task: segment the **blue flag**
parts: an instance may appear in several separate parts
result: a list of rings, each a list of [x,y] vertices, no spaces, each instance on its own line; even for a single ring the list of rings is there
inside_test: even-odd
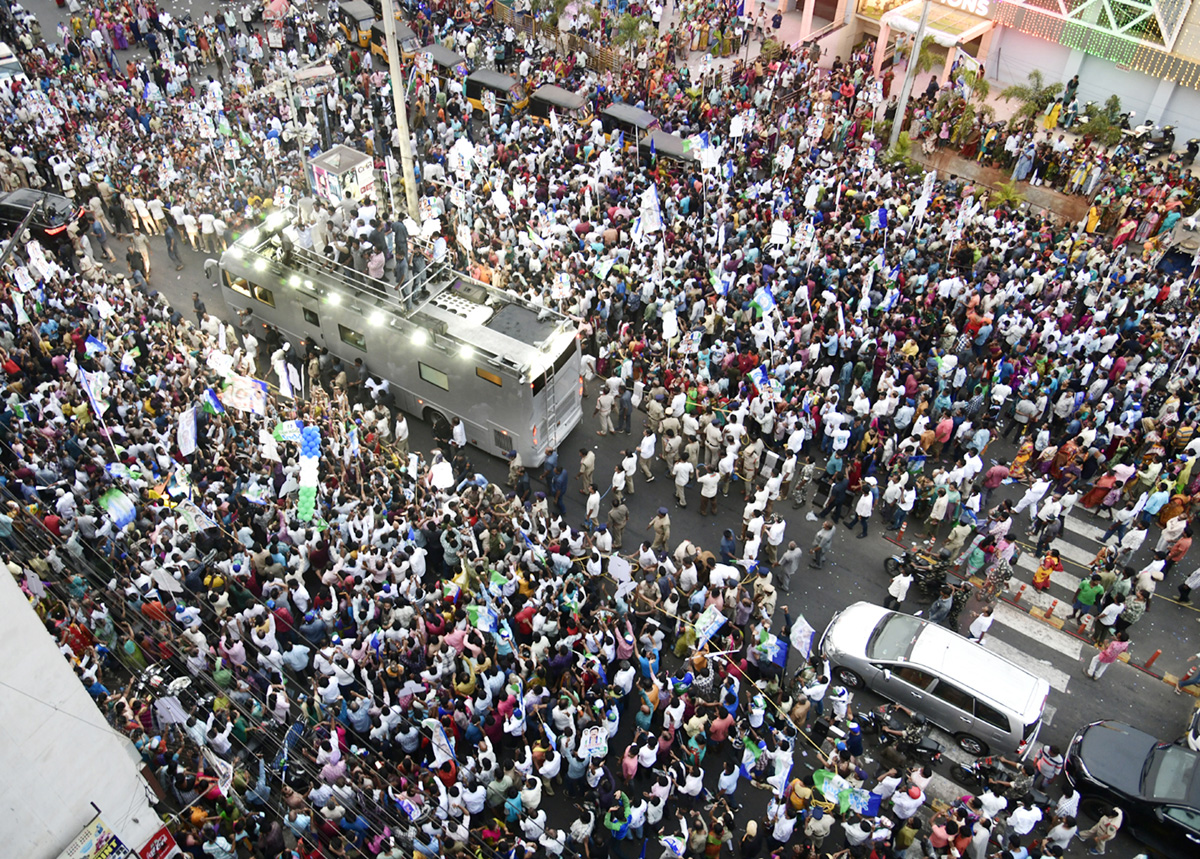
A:
[[[737,17],[743,17],[745,14],[745,4],[744,0],[739,0],[736,10]]]
[[[105,344],[94,336],[89,335],[85,341],[85,352],[89,356],[101,353],[107,350]]]
[[[620,130],[618,134],[617,145],[617,149],[623,149],[624,143],[624,135],[623,130]]]
[[[656,145],[655,140],[653,136],[651,136],[650,141],[650,156],[652,160],[656,158]]]
[[[760,316],[769,314],[776,308],[776,303],[773,294],[768,286],[765,285],[758,288],[752,297],[751,304],[757,309]]]
[[[725,173],[727,180],[732,180],[735,172],[734,168],[734,164],[731,158],[727,161]]]

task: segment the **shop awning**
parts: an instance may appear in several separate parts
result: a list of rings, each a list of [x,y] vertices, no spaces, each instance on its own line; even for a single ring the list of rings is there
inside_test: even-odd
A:
[[[948,49],[971,41],[992,29],[993,21],[967,12],[931,3],[925,33],[939,45]],[[922,0],[913,1],[884,14],[880,20],[894,31],[915,35],[921,15]]]

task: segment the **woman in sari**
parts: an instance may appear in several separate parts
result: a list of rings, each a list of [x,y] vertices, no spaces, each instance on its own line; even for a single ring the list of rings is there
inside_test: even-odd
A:
[[[1133,236],[1137,229],[1138,223],[1137,219],[1128,213],[1120,223],[1113,241],[1113,247],[1116,248],[1129,241]]]
[[[1102,476],[1082,498],[1080,502],[1084,507],[1093,510],[1101,506],[1105,499],[1116,483],[1116,475],[1110,472]]]
[[[1028,464],[1034,453],[1034,440],[1028,437],[1021,445],[1014,459],[1010,465],[1010,476],[1015,480],[1024,480],[1027,475]]]
[[[1163,507],[1158,516],[1158,525],[1165,528],[1166,523],[1180,515],[1187,507],[1191,500],[1191,496],[1176,492],[1170,499],[1167,504]]]
[[[1059,550],[1051,549],[1041,561],[1032,580],[1032,586],[1041,592],[1049,589],[1051,577],[1054,572],[1062,572],[1064,568],[1061,561]]]
[[[1065,468],[1073,464],[1078,453],[1078,447],[1072,439],[1060,446],[1051,463],[1050,468],[1050,476],[1056,480],[1061,479]]]
[[[977,574],[989,564],[995,553],[995,541],[993,537],[989,536],[973,546],[967,554],[963,572],[964,578],[970,578]]]
[[[1133,241],[1139,244],[1144,244],[1152,236],[1156,234],[1158,226],[1161,220],[1161,214],[1157,207],[1153,207],[1145,216],[1141,222],[1134,236]]]

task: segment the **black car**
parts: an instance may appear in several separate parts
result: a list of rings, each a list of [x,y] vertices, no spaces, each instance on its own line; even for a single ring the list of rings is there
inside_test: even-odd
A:
[[[1066,777],[1082,796],[1081,817],[1093,822],[1113,806],[1120,808],[1124,816],[1122,829],[1163,855],[1175,859],[1192,859],[1200,854],[1200,753],[1183,744],[1163,743],[1154,737],[1124,723],[1104,720],[1085,726],[1073,737],[1067,754]]]
[[[32,208],[40,202],[40,206],[28,225],[30,233],[44,243],[54,246],[73,221],[80,217],[83,210],[65,196],[31,189],[20,189],[0,194],[0,233],[10,235],[24,220]]]

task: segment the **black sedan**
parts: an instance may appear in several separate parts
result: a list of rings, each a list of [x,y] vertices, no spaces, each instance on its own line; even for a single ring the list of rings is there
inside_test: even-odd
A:
[[[1082,795],[1081,816],[1093,822],[1111,806],[1119,807],[1125,816],[1122,829],[1165,856],[1175,859],[1192,859],[1200,854],[1200,753],[1180,744],[1162,743],[1154,737],[1124,723],[1104,720],[1085,726],[1072,738],[1067,757],[1066,776]]]
[[[20,189],[0,195],[0,233],[10,235],[24,220],[32,208],[39,206],[28,225],[29,232],[49,247],[53,248],[72,222],[82,214],[82,209],[65,196],[31,189]]]

